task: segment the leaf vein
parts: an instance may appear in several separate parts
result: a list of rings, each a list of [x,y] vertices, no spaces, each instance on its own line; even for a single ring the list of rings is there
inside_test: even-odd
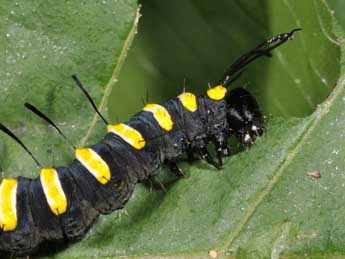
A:
[[[263,190],[258,196],[253,203],[249,208],[243,218],[235,228],[230,234],[221,247],[220,250],[225,254],[228,248],[239,235],[242,231],[249,220],[256,210],[264,200],[271,192],[281,177],[283,175],[284,171],[293,159],[299,152],[310,136],[314,130],[319,124],[323,117],[328,113],[330,108],[337,98],[341,93],[344,89],[345,81],[345,75],[343,75],[334,90],[329,97],[325,100],[323,104],[319,106],[313,114],[309,116],[309,121],[305,129],[302,133],[300,137],[296,141],[296,145],[286,158],[278,167],[276,172],[272,178],[267,184]]]
[[[110,94],[111,90],[113,86],[117,81],[117,78],[122,67],[127,54],[128,49],[131,45],[137,30],[137,27],[140,16],[140,10],[141,6],[139,5],[137,9],[136,16],[133,23],[132,27],[126,39],[122,49],[119,56],[118,61],[114,69],[111,77],[104,89],[104,92],[100,103],[98,107],[98,111],[99,110],[102,112],[105,108],[107,99]],[[91,134],[94,129],[99,118],[98,114],[95,112],[90,125],[87,132],[81,142],[81,146],[85,146]]]

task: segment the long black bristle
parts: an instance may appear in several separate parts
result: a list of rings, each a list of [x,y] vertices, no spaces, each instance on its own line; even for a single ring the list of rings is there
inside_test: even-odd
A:
[[[14,133],[1,123],[0,124],[0,130],[2,131],[17,142],[18,144],[22,146],[22,147],[31,157],[36,163],[39,167],[42,167],[38,160],[35,157],[31,152],[24,144]]]
[[[100,112],[96,106],[93,100],[89,94],[86,90],[85,88],[77,77],[76,75],[72,75],[72,78],[78,86],[86,96],[92,106],[96,112],[101,118],[105,123],[107,126],[108,124],[108,122],[107,121]]]
[[[56,129],[59,134],[75,149],[77,149],[76,148],[72,142],[67,138],[56,124],[47,116],[37,108],[33,105],[29,103],[25,103],[24,106],[32,112],[44,120]]]

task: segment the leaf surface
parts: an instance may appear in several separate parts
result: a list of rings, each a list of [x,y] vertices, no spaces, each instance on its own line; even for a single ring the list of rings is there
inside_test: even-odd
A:
[[[304,118],[269,117],[267,133],[247,152],[242,152],[227,159],[225,169],[218,172],[201,161],[182,165],[188,174],[187,178],[176,181],[164,170],[163,177],[167,191],[152,191],[139,184],[125,209],[106,216],[101,216],[84,240],[65,249],[39,255],[52,258],[210,258],[208,251],[215,250],[220,258],[344,258],[343,228],[345,191],[344,132],[345,77],[341,77],[333,90],[339,75],[344,72],[344,33],[326,1],[285,1],[220,1],[216,5],[207,1],[171,1],[159,6],[159,1],[143,2],[143,21],[129,58],[110,99],[111,118],[126,119],[141,108],[148,88],[151,101],[159,102],[176,95],[184,77],[189,78],[187,86],[200,86],[199,92],[203,91],[208,81],[216,82],[229,62],[268,36],[298,27],[305,29],[294,40],[276,51],[272,59],[260,61],[246,72],[239,84],[254,82],[261,93],[258,97],[266,113],[285,115],[310,115]],[[67,146],[52,130],[20,107],[24,101],[30,101],[51,115],[76,144],[95,143],[104,132],[84,98],[69,78],[70,73],[77,73],[95,98],[104,107],[110,87],[115,84],[124,56],[133,37],[138,16],[135,1],[107,1],[70,5],[47,2],[40,4],[25,1],[2,5],[0,11],[8,15],[0,29],[6,40],[1,43],[5,50],[1,85],[2,121],[8,123],[46,165],[67,165],[73,157]],[[21,175],[36,177],[38,170],[23,151],[5,137],[1,137],[0,162],[5,177]],[[312,179],[307,173],[319,171],[322,178]],[[331,92],[330,96],[313,112],[317,104]],[[152,37],[158,30],[159,38]]]
[[[0,33],[4,36],[1,42],[1,55],[0,84],[1,122],[10,127],[27,145],[39,159],[44,166],[64,165],[72,160],[72,150],[65,141],[41,120],[24,108],[24,102],[29,102],[36,106],[56,122],[76,146],[83,146],[93,136],[93,142],[104,134],[104,125],[100,124],[94,112],[83,94],[71,79],[71,74],[77,74],[101,110],[106,113],[107,98],[112,86],[115,82],[130,44],[134,36],[138,19],[137,5],[136,1],[103,1],[92,3],[80,3],[70,1],[58,3],[54,1],[5,1],[0,8],[3,17],[1,22]],[[0,161],[4,176],[22,175],[36,177],[38,171],[34,163],[14,141],[1,134]]]

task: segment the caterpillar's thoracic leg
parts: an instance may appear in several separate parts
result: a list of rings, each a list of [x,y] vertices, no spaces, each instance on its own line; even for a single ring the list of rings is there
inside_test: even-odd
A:
[[[212,165],[218,169],[218,170],[222,169],[222,166],[217,163],[214,159],[209,153],[206,146],[202,146],[198,148],[199,153],[202,159],[206,161],[208,163]]]
[[[171,160],[173,161],[167,161],[166,163],[172,172],[178,177],[184,177],[186,176],[182,169],[179,165],[177,161]]]
[[[215,146],[218,160],[219,166],[223,166],[223,162],[222,158],[228,156],[230,156],[231,152],[226,140],[222,140],[218,141],[215,141]]]

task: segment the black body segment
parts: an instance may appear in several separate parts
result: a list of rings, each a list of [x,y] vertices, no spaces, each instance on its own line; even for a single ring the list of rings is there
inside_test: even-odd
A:
[[[103,190],[101,185],[91,173],[82,165],[80,161],[76,159],[72,163],[69,168],[72,176],[75,180],[76,184],[81,191],[83,198],[90,203],[92,207],[102,214],[108,214],[112,212],[111,205],[108,201],[105,190]]]
[[[162,144],[161,149],[164,156],[162,161],[167,160],[173,160],[177,158],[185,151],[187,144],[187,139],[183,122],[183,110],[182,113],[180,108],[179,110],[179,106],[181,106],[177,100],[178,99],[171,99],[167,101],[162,105],[170,115],[173,122],[173,126],[171,130],[167,131],[161,130],[162,138],[161,136]]]
[[[122,167],[121,162],[123,162],[116,157],[110,146],[102,142],[90,147],[99,154],[110,168],[111,173],[111,177],[110,181],[106,184],[102,185],[98,184],[98,188],[107,202],[110,206],[110,212],[123,207],[128,200],[133,191],[136,181],[135,177],[129,178],[132,176],[128,172],[128,167]]]
[[[265,41],[235,61],[229,68],[224,76],[215,87],[208,89],[204,95],[195,96],[191,93],[183,93],[176,98],[172,98],[161,105],[149,104],[126,122],[114,125],[108,125],[108,132],[100,142],[86,149],[76,149],[76,157],[69,166],[52,168],[55,179],[52,185],[56,193],[47,194],[47,189],[50,185],[39,177],[35,179],[17,177],[16,208],[17,219],[15,229],[10,231],[4,229],[6,217],[13,214],[13,208],[8,209],[2,200],[14,202],[8,198],[11,192],[0,189],[0,250],[21,256],[31,255],[43,241],[75,242],[83,238],[99,214],[108,214],[125,206],[132,194],[136,184],[157,175],[162,164],[166,163],[176,175],[181,176],[183,172],[178,163],[182,154],[187,151],[189,155],[197,154],[208,163],[218,169],[222,168],[224,156],[231,155],[227,142],[233,134],[245,148],[249,148],[264,132],[265,124],[257,101],[248,91],[241,87],[230,90],[228,86],[242,73],[244,67],[260,56],[271,56],[271,51],[285,42],[293,38],[296,29],[288,33],[280,34]],[[7,128],[0,123],[0,129],[20,144],[41,168],[38,161],[21,141]],[[25,104],[29,109],[54,126],[62,136],[74,146],[48,117],[31,104]],[[108,121],[101,115],[91,98],[77,77],[73,76],[74,80],[82,90],[106,125]],[[213,158],[208,151],[207,146],[210,142],[215,145],[217,159]],[[64,204],[63,211],[55,213],[51,202]],[[78,151],[86,151],[83,157],[78,156]],[[109,178],[104,177],[104,167],[107,174]],[[106,179],[98,179],[99,175]]]
[[[113,153],[114,158],[119,166],[127,175],[127,177],[131,183],[135,184],[139,181],[143,181],[153,174],[157,173],[157,169],[159,168],[161,159],[159,150],[154,150],[150,143],[147,145],[139,152],[135,149],[122,140],[116,134],[108,133],[102,142],[107,144],[111,149]],[[132,124],[129,121],[128,124]]]
[[[40,235],[43,240],[60,240],[64,239],[64,234],[60,224],[59,218],[54,215],[51,210],[49,206],[42,187],[41,183],[40,178],[35,178],[37,179],[32,180],[30,187],[30,191],[31,209],[34,221],[39,230]]]
[[[67,212],[61,215],[61,221],[63,230],[69,242],[73,242],[81,239],[86,233],[88,229],[92,224],[99,214],[99,213],[92,205],[84,196],[81,190],[76,183],[69,169],[65,167],[60,167],[55,169],[58,171],[59,178],[68,202]]]
[[[43,237],[40,229],[38,229],[33,219],[31,202],[30,195],[31,190],[30,186],[33,180],[22,177],[18,177],[17,202],[17,211],[18,223],[16,229],[13,231],[5,232],[7,231],[1,231],[0,240],[0,244],[1,250],[10,251],[18,255],[26,255],[31,253],[37,248],[38,244],[42,241]]]

